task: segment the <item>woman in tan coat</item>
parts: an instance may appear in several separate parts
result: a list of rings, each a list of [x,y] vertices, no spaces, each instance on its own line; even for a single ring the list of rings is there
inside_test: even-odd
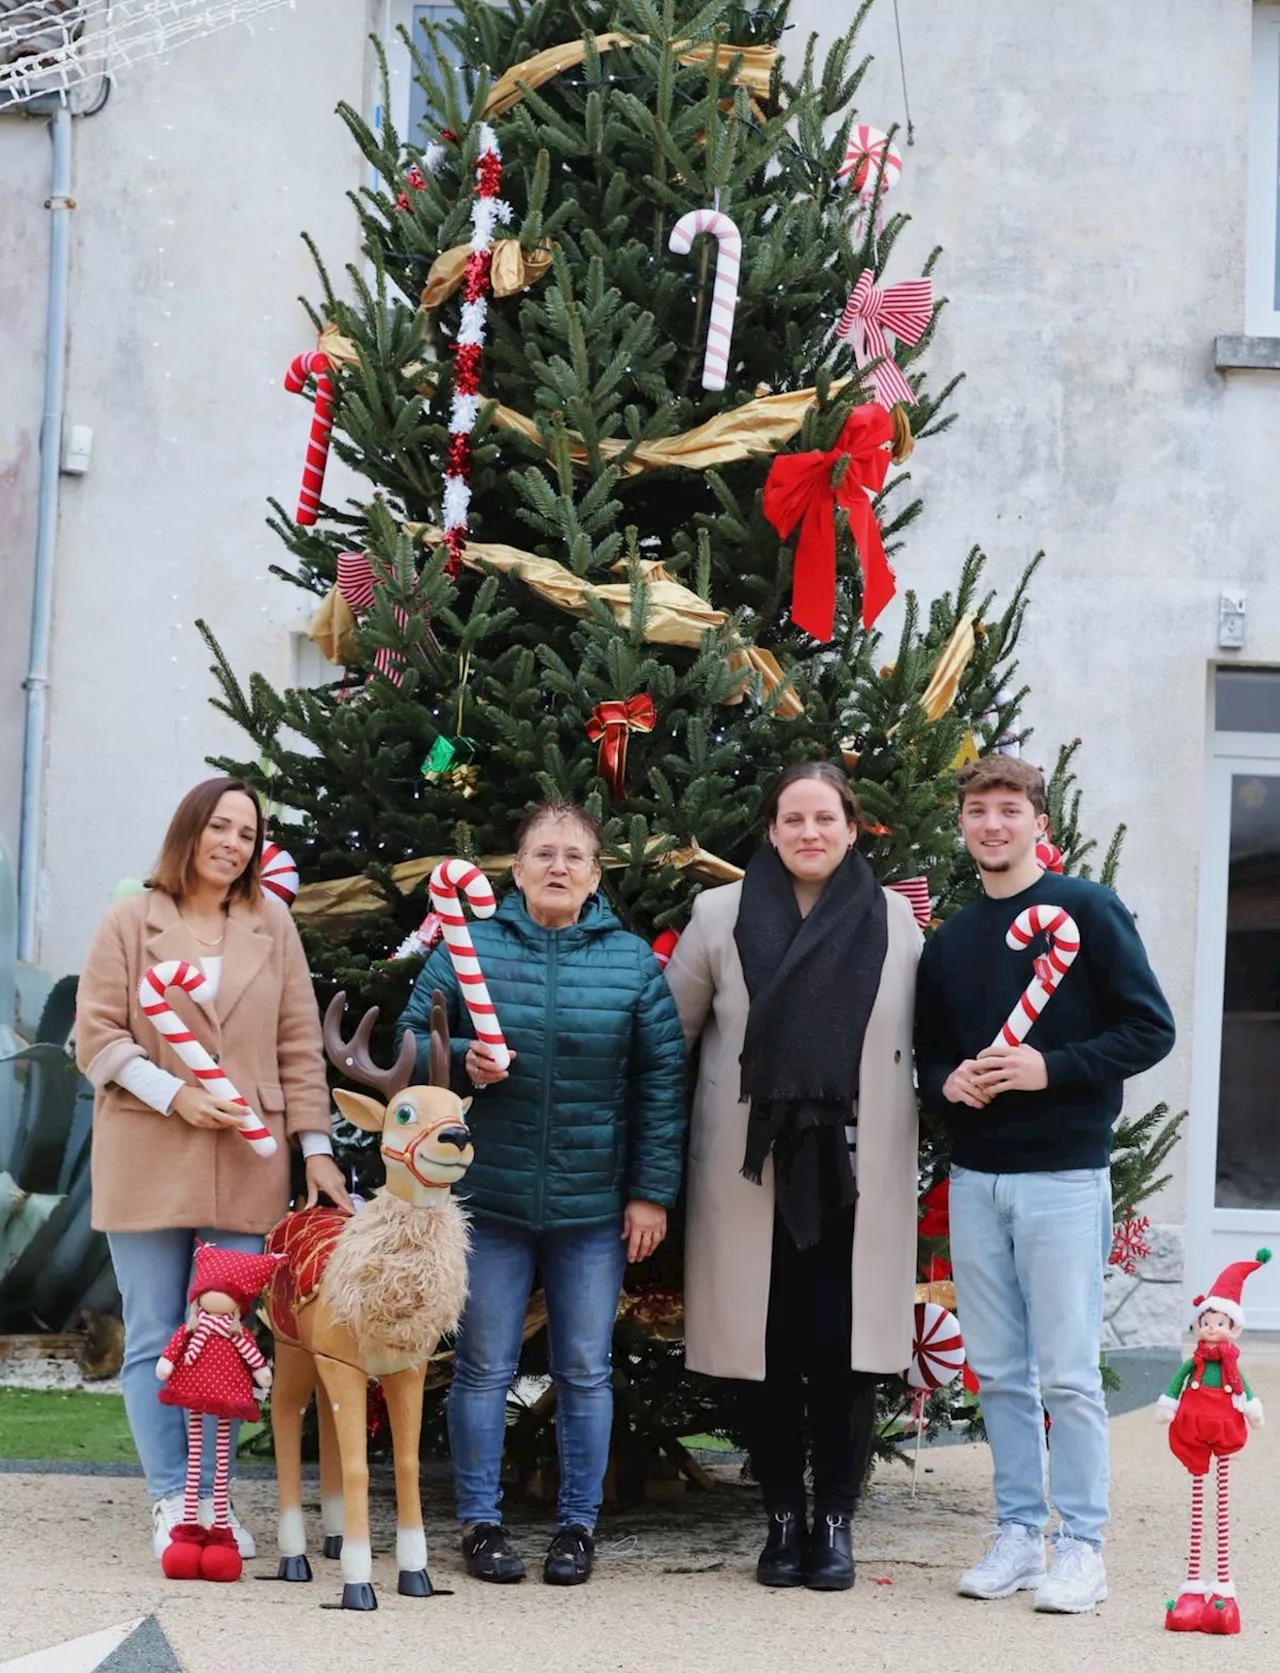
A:
[[[263,1235],[286,1211],[290,1177],[289,1138],[301,1143],[311,1203],[321,1190],[347,1210],[351,1207],[332,1153],[328,1094],[317,1012],[305,957],[288,909],[264,896],[257,881],[263,819],[256,793],[239,780],[218,777],[194,787],[178,805],[146,891],[114,904],[98,929],[80,977],[77,1003],[76,1058],[95,1089],[92,1170],[93,1225],[106,1232],[123,1301],[126,1342],[123,1381],[126,1410],[153,1504],[153,1536],[158,1558],[181,1516],[187,1453],[185,1414],[157,1399],[156,1362],[185,1315],[196,1237],[227,1248],[261,1253]],[[174,959],[200,965],[215,997],[212,1010],[172,991],[169,1001],[278,1142],[275,1156],[263,1158],[235,1130],[243,1112],[194,1083],[191,1072],[139,1007],[138,985],[147,968]],[[210,1476],[202,1485],[202,1515],[211,1515],[212,1434],[202,1450]],[[254,1555],[253,1539],[232,1515],[241,1555]]]
[[[689,1046],[702,1042],[691,1128],[685,1266],[686,1358],[691,1370],[753,1383],[749,1444],[770,1525],[756,1573],[761,1584],[835,1590],[853,1585],[851,1518],[871,1452],[877,1376],[901,1371],[910,1360],[917,1210],[917,1112],[911,1052],[915,975],[922,939],[905,899],[879,887],[855,845],[860,811],[844,774],[827,762],[788,767],[763,800],[768,840],[750,863],[743,882],[702,893],[666,970]],[[814,1481],[814,1526],[806,1528],[806,1428]]]

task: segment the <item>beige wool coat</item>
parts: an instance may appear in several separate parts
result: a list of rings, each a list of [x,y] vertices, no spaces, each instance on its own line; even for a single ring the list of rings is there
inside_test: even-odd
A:
[[[740,1100],[740,1064],[750,1001],[734,937],[743,885],[736,883],[702,892],[666,969],[689,1047],[701,1039],[701,1058],[691,1120],[684,1281],[687,1367],[715,1377],[763,1380],[774,1218],[773,1159],[767,1160],[761,1186],[742,1178],[749,1104]],[[851,1367],[868,1373],[900,1372],[910,1363],[917,1250],[918,1118],[912,1063],[914,990],[922,937],[904,898],[886,890],[889,938],[879,989],[867,1027],[861,1061],[857,1153],[857,1199],[851,1272],[852,1304]]]
[[[169,1001],[278,1140],[275,1157],[262,1158],[232,1129],[195,1129],[177,1115],[162,1115],[117,1085],[114,1078],[129,1060],[144,1054],[160,1067],[192,1083],[192,1074],[138,1005],[138,982],[149,967],[173,959],[191,959],[197,950],[171,896],[156,889],[121,900],[107,912],[90,947],[77,989],[76,1060],[95,1089],[91,1165],[93,1226],[107,1232],[202,1226],[248,1233],[265,1232],[286,1212],[289,1186],[289,1139],[305,1131],[331,1133],[330,1107],[318,1015],[306,959],[293,921],[283,903],[265,897],[257,908],[235,901],[229,909],[214,1015],[180,991],[171,991]]]

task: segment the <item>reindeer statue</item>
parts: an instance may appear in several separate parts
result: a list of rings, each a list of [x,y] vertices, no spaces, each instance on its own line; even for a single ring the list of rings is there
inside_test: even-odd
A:
[[[449,1091],[449,1040],[443,997],[436,992],[432,1009],[429,1086],[410,1086],[418,1046],[407,1033],[394,1066],[383,1070],[370,1059],[369,1040],[378,1009],[367,1011],[349,1043],[341,1037],[346,994],[337,994],[326,1011],[323,1036],[330,1061],[349,1078],[381,1091],[386,1105],[362,1094],[335,1089],[334,1099],[345,1118],[367,1131],[380,1133],[386,1187],[354,1219],[322,1206],[285,1216],[267,1239],[268,1250],[284,1257],[266,1293],[265,1311],[275,1342],[275,1378],[271,1412],[278,1475],[280,1580],[310,1581],[302,1514],[301,1433],[303,1415],[319,1382],[322,1503],[325,1510],[325,1556],[341,1554],[343,1609],[376,1609],[371,1567],[366,1420],[367,1381],[381,1380],[392,1430],[396,1481],[398,1590],[403,1596],[431,1596],[419,1482],[419,1448],[424,1376],[440,1335],[456,1327],[466,1296],[467,1218],[449,1188],[466,1173],[474,1154],[464,1116],[470,1104]],[[341,1489],[341,1524],[335,1514]]]

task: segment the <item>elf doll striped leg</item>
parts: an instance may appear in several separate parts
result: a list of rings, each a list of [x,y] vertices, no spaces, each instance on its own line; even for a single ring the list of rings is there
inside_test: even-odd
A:
[[[235,1581],[241,1576],[243,1565],[229,1521],[229,1486],[231,1439],[231,1420],[220,1416],[217,1423],[215,1466],[213,1485],[213,1523],[207,1534],[207,1541],[201,1556],[200,1572],[203,1579],[213,1581]]]
[[[1217,1458],[1217,1576],[1216,1589],[1205,1605],[1201,1628],[1205,1633],[1227,1635],[1238,1634],[1241,1629],[1240,1613],[1230,1572],[1229,1481],[1230,1457],[1223,1455]]]
[[[202,1550],[207,1535],[199,1520],[199,1496],[202,1450],[202,1428],[199,1418],[192,1415],[188,1424],[188,1462],[184,1496],[183,1521],[171,1531],[170,1543],[162,1555],[162,1570],[168,1578],[186,1580],[198,1578],[201,1571]]]
[[[1200,1631],[1207,1600],[1206,1590],[1202,1578],[1205,1482],[1205,1475],[1191,1475],[1192,1494],[1189,1553],[1186,1578],[1180,1587],[1177,1598],[1168,1605],[1165,1620],[1166,1630],[1186,1632]]]

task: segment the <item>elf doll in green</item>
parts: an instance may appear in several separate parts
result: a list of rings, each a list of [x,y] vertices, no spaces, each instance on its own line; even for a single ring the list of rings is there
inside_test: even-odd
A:
[[[1193,1297],[1197,1343],[1192,1357],[1182,1364],[1158,1402],[1157,1418],[1169,1425],[1170,1448],[1192,1475],[1191,1532],[1187,1576],[1166,1612],[1167,1630],[1229,1635],[1240,1633],[1240,1613],[1230,1572],[1229,1529],[1229,1461],[1244,1446],[1250,1429],[1262,1426],[1263,1408],[1240,1371],[1237,1342],[1245,1325],[1241,1294],[1243,1281],[1271,1258],[1269,1250],[1261,1249],[1255,1260],[1235,1262],[1223,1270],[1210,1294]],[[1205,1478],[1215,1458],[1217,1487],[1217,1583],[1211,1588],[1202,1578]]]

